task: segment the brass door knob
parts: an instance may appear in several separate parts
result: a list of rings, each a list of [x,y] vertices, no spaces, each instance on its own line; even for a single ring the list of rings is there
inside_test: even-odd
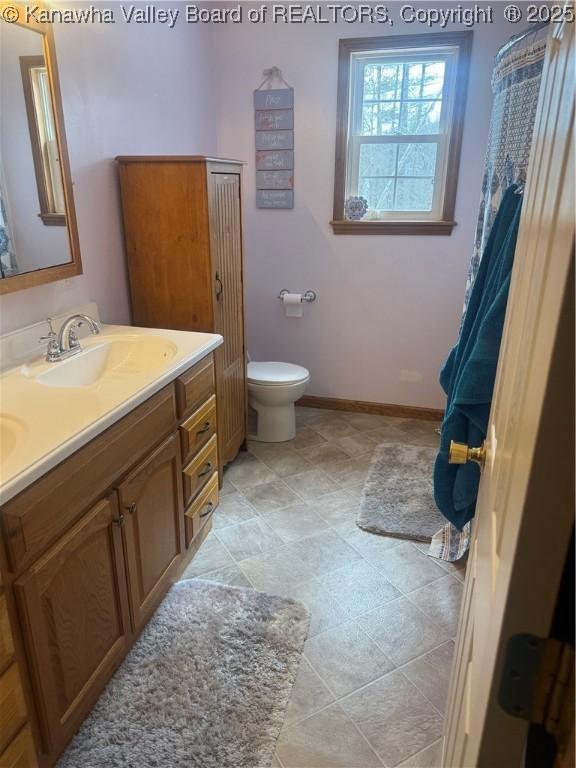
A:
[[[483,442],[482,446],[474,448],[470,448],[467,444],[451,441],[449,453],[449,464],[464,464],[470,461],[477,463],[482,469],[484,465],[486,457],[486,441]]]

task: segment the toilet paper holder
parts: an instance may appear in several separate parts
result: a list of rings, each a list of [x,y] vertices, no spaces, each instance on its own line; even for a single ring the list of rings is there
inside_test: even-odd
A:
[[[317,297],[317,293],[313,290],[307,290],[305,293],[301,294],[301,301],[303,302],[305,301],[310,303],[315,301]],[[286,289],[282,289],[278,296],[279,299],[283,299],[284,295],[293,292]]]

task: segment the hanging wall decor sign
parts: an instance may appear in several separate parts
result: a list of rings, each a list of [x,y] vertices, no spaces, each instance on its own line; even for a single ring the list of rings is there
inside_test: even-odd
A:
[[[293,178],[294,170],[294,97],[293,90],[284,80],[280,71],[276,66],[264,71],[264,81],[254,92],[256,167],[256,208],[279,209],[292,209],[294,204]],[[281,81],[287,88],[271,88],[274,79]]]

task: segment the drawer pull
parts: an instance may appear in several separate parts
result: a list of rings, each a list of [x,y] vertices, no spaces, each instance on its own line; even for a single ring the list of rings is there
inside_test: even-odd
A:
[[[124,526],[125,521],[125,517],[123,513],[120,513],[119,517],[114,519],[113,518],[113,523],[120,528]]]
[[[197,437],[198,436],[204,434],[209,431],[211,427],[211,422],[207,420],[200,430],[196,432]]]
[[[211,462],[207,462],[205,466],[205,469],[199,473],[198,473],[197,477],[200,478],[205,476],[211,472],[212,470],[212,464]]]
[[[198,516],[201,518],[208,516],[214,509],[214,505],[212,501],[208,502],[206,511],[205,511]]]

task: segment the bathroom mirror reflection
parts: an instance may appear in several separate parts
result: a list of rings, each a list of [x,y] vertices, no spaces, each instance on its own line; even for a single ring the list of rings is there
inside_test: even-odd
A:
[[[70,276],[80,272],[80,265],[63,126],[51,29],[38,29],[32,24],[0,21],[0,293]]]

